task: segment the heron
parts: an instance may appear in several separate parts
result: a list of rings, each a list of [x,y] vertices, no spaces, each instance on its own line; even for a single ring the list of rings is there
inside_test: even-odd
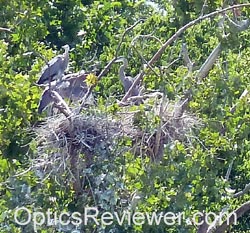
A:
[[[126,58],[124,57],[120,57],[114,62],[118,63],[119,62],[123,62],[119,69],[119,73],[120,79],[124,88],[126,94],[132,85],[134,81],[134,79],[130,76],[126,76],[125,71],[125,70],[128,66],[128,62]],[[140,92],[139,90],[139,86],[135,86],[132,90],[130,97],[131,96],[138,96]]]
[[[53,81],[50,88],[47,86],[44,91],[41,97],[38,108],[38,113],[41,114],[48,105],[53,102],[53,97],[52,99],[51,92],[52,90],[57,92],[63,99],[68,99],[70,103],[71,102],[76,102],[82,99],[86,93],[88,89],[86,82],[87,73],[74,73],[76,74],[72,74],[64,76],[61,81],[57,82]],[[94,96],[90,95],[85,104],[90,105],[94,104]]]
[[[69,61],[69,45],[65,45],[61,47],[64,48],[65,52],[61,55],[61,54],[55,57],[51,60],[43,67],[40,78],[39,79],[37,82],[38,85],[49,83],[55,80],[61,80],[65,70],[67,69]]]

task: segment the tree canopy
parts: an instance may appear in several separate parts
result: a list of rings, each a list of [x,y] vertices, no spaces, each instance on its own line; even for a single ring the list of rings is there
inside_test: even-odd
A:
[[[249,221],[250,199],[250,114],[249,109],[250,4],[243,0],[205,1],[192,0],[170,1],[121,1],[55,0],[49,1],[17,0],[1,0],[0,17],[0,211],[0,232],[7,232],[124,232],[214,232],[247,232],[250,228]],[[78,103],[65,98],[58,104],[58,98],[66,96],[65,92],[36,85],[42,69],[50,59],[63,52],[62,47],[65,43],[70,46],[70,63],[65,75],[71,77],[70,87],[75,86],[74,78],[85,79],[78,84],[86,91]],[[120,63],[115,63],[116,58],[123,56],[128,60],[127,75],[134,77],[135,85],[143,86],[140,102],[133,102],[133,97],[125,93],[119,77]],[[37,109],[44,90],[49,90],[54,109],[50,106],[42,114],[38,114]],[[70,213],[58,222],[47,222],[48,210],[52,213]],[[98,212],[97,223],[93,217],[85,224],[79,220],[86,217],[86,207],[93,214]],[[27,209],[33,214],[29,224],[22,224],[29,218]],[[160,218],[159,222],[147,219],[154,214]],[[109,224],[111,219],[108,213],[120,215]],[[121,225],[121,218],[126,213],[131,213]],[[93,101],[85,105],[87,97]],[[72,213],[81,213],[77,217]],[[66,105],[67,111],[62,110]],[[34,216],[37,211],[40,215]]]

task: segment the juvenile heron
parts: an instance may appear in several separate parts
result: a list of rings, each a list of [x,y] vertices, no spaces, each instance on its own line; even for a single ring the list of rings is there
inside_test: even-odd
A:
[[[48,105],[53,102],[53,99],[51,95],[51,91],[56,91],[64,100],[67,99],[71,102],[76,102],[82,99],[86,93],[88,89],[86,82],[86,79],[87,73],[86,73],[74,74],[64,76],[62,80],[58,82],[52,82],[50,88],[47,86],[44,91],[41,97],[38,108],[38,112],[40,115]],[[85,103],[88,105],[93,105],[94,103],[94,98],[91,94]]]
[[[55,57],[51,60],[43,67],[40,78],[39,79],[37,82],[38,85],[48,83],[55,80],[59,79],[60,80],[61,79],[63,75],[65,70],[67,69],[69,61],[69,45],[65,45],[61,48],[64,48],[65,52],[61,55],[59,55]]]
[[[114,62],[119,63],[117,62],[122,62],[124,63],[120,66],[119,73],[120,79],[124,88],[125,92],[126,94],[132,85],[134,81],[134,79],[130,76],[126,76],[125,71],[125,70],[128,66],[128,62],[126,58],[124,57],[120,57]],[[139,94],[139,86],[135,86],[132,91],[131,94],[131,96],[138,96]]]

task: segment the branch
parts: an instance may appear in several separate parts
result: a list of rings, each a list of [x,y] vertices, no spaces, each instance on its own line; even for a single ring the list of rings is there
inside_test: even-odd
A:
[[[128,27],[124,32],[118,45],[116,50],[115,57],[116,59],[118,55],[118,53],[119,51],[122,43],[124,39],[126,34],[130,31],[136,26],[140,23],[145,21],[143,19],[139,19],[139,20],[135,22],[132,26]]]
[[[247,96],[249,92],[247,91],[249,90],[245,89],[239,98],[239,100],[240,100]],[[236,108],[238,104],[237,102],[236,104],[234,104],[232,108],[231,107],[230,112],[233,114],[236,110]]]
[[[53,98],[55,105],[55,107],[59,109],[60,112],[64,114],[67,118],[70,117],[70,116],[72,113],[67,104],[66,103],[59,94],[55,91],[51,91],[51,97]],[[70,121],[70,118],[69,119]]]
[[[221,43],[219,43],[216,47],[211,53],[209,56],[203,64],[199,70],[197,76],[197,78],[205,78],[208,74],[210,70],[214,64],[219,55],[221,51]]]
[[[135,41],[141,38],[143,39],[146,38],[154,39],[155,40],[159,43],[160,43],[161,46],[163,46],[163,44],[160,39],[153,35],[149,34],[147,35],[138,35],[135,37],[134,38],[131,43],[132,47],[133,46],[135,45]]]
[[[243,195],[249,191],[250,189],[250,183],[249,183],[247,184],[246,184],[244,189],[243,190],[239,192],[234,194],[233,197],[236,198],[237,198]]]
[[[237,23],[232,20],[226,15],[227,18],[231,27],[232,27],[233,31],[237,33],[237,32],[241,32],[249,28],[250,24],[250,20],[249,19],[243,20]]]
[[[11,29],[0,27],[0,31],[12,32]]]
[[[235,5],[219,10],[210,13],[200,17],[188,23],[182,27],[171,37],[166,41],[163,45],[155,54],[151,59],[148,64],[148,65],[152,66],[156,61],[160,59],[161,56],[164,52],[167,47],[172,43],[184,32],[189,28],[195,25],[208,18],[210,18],[217,15],[233,9],[235,8],[250,7],[250,3],[245,3],[247,4],[239,4]],[[131,94],[132,91],[135,86],[139,84],[145,73],[144,71],[141,71],[128,91],[124,97],[123,96],[122,102],[126,102],[126,101]]]
[[[187,67],[189,71],[192,71],[193,65],[194,64],[191,60],[189,56],[187,47],[186,43],[183,43],[182,45],[181,54],[183,58],[184,62]]]
[[[225,178],[227,180],[229,180],[229,177],[231,173],[234,160],[233,159],[229,165]]]
[[[232,212],[228,220],[227,218],[214,232],[215,233],[225,233],[229,226],[233,224],[235,220],[235,215],[237,219],[238,219],[248,211],[250,210],[250,201],[249,201],[245,203],[240,206],[239,208]]]
[[[162,128],[163,121],[163,117],[164,109],[163,111],[164,99],[165,101],[164,94],[161,99],[160,105],[159,108],[159,112],[158,116],[160,120],[155,137],[155,144],[154,151],[154,155],[157,160],[162,159],[160,158],[159,157],[159,151],[161,144]]]
[[[204,1],[201,11],[201,16],[203,16],[205,11],[205,8],[208,7],[207,0],[204,0]]]

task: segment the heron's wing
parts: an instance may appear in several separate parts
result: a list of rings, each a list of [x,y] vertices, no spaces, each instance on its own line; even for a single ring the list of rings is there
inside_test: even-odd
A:
[[[71,83],[70,87],[71,87],[71,94],[70,98],[73,100],[80,100],[86,93],[88,89],[86,82],[86,74],[82,74],[75,78],[75,80],[72,80]]]
[[[38,113],[41,114],[44,109],[52,102],[52,98],[50,94],[50,90],[48,89],[46,89],[43,93],[40,100],[38,108]]]
[[[78,100],[82,98],[87,91],[87,86],[85,82],[86,76],[87,75],[80,75],[76,77],[72,77],[64,80],[63,81],[59,86],[58,84],[57,88],[56,88],[58,92],[62,97],[63,98],[67,98],[73,100]]]
[[[64,63],[63,56],[61,55],[59,55],[57,56],[48,62],[49,63],[45,65],[42,70],[41,75],[37,83],[38,84],[42,84],[47,82],[51,79],[52,81],[54,76],[55,77],[59,73],[62,66],[63,61]],[[62,74],[64,71],[63,69]]]

